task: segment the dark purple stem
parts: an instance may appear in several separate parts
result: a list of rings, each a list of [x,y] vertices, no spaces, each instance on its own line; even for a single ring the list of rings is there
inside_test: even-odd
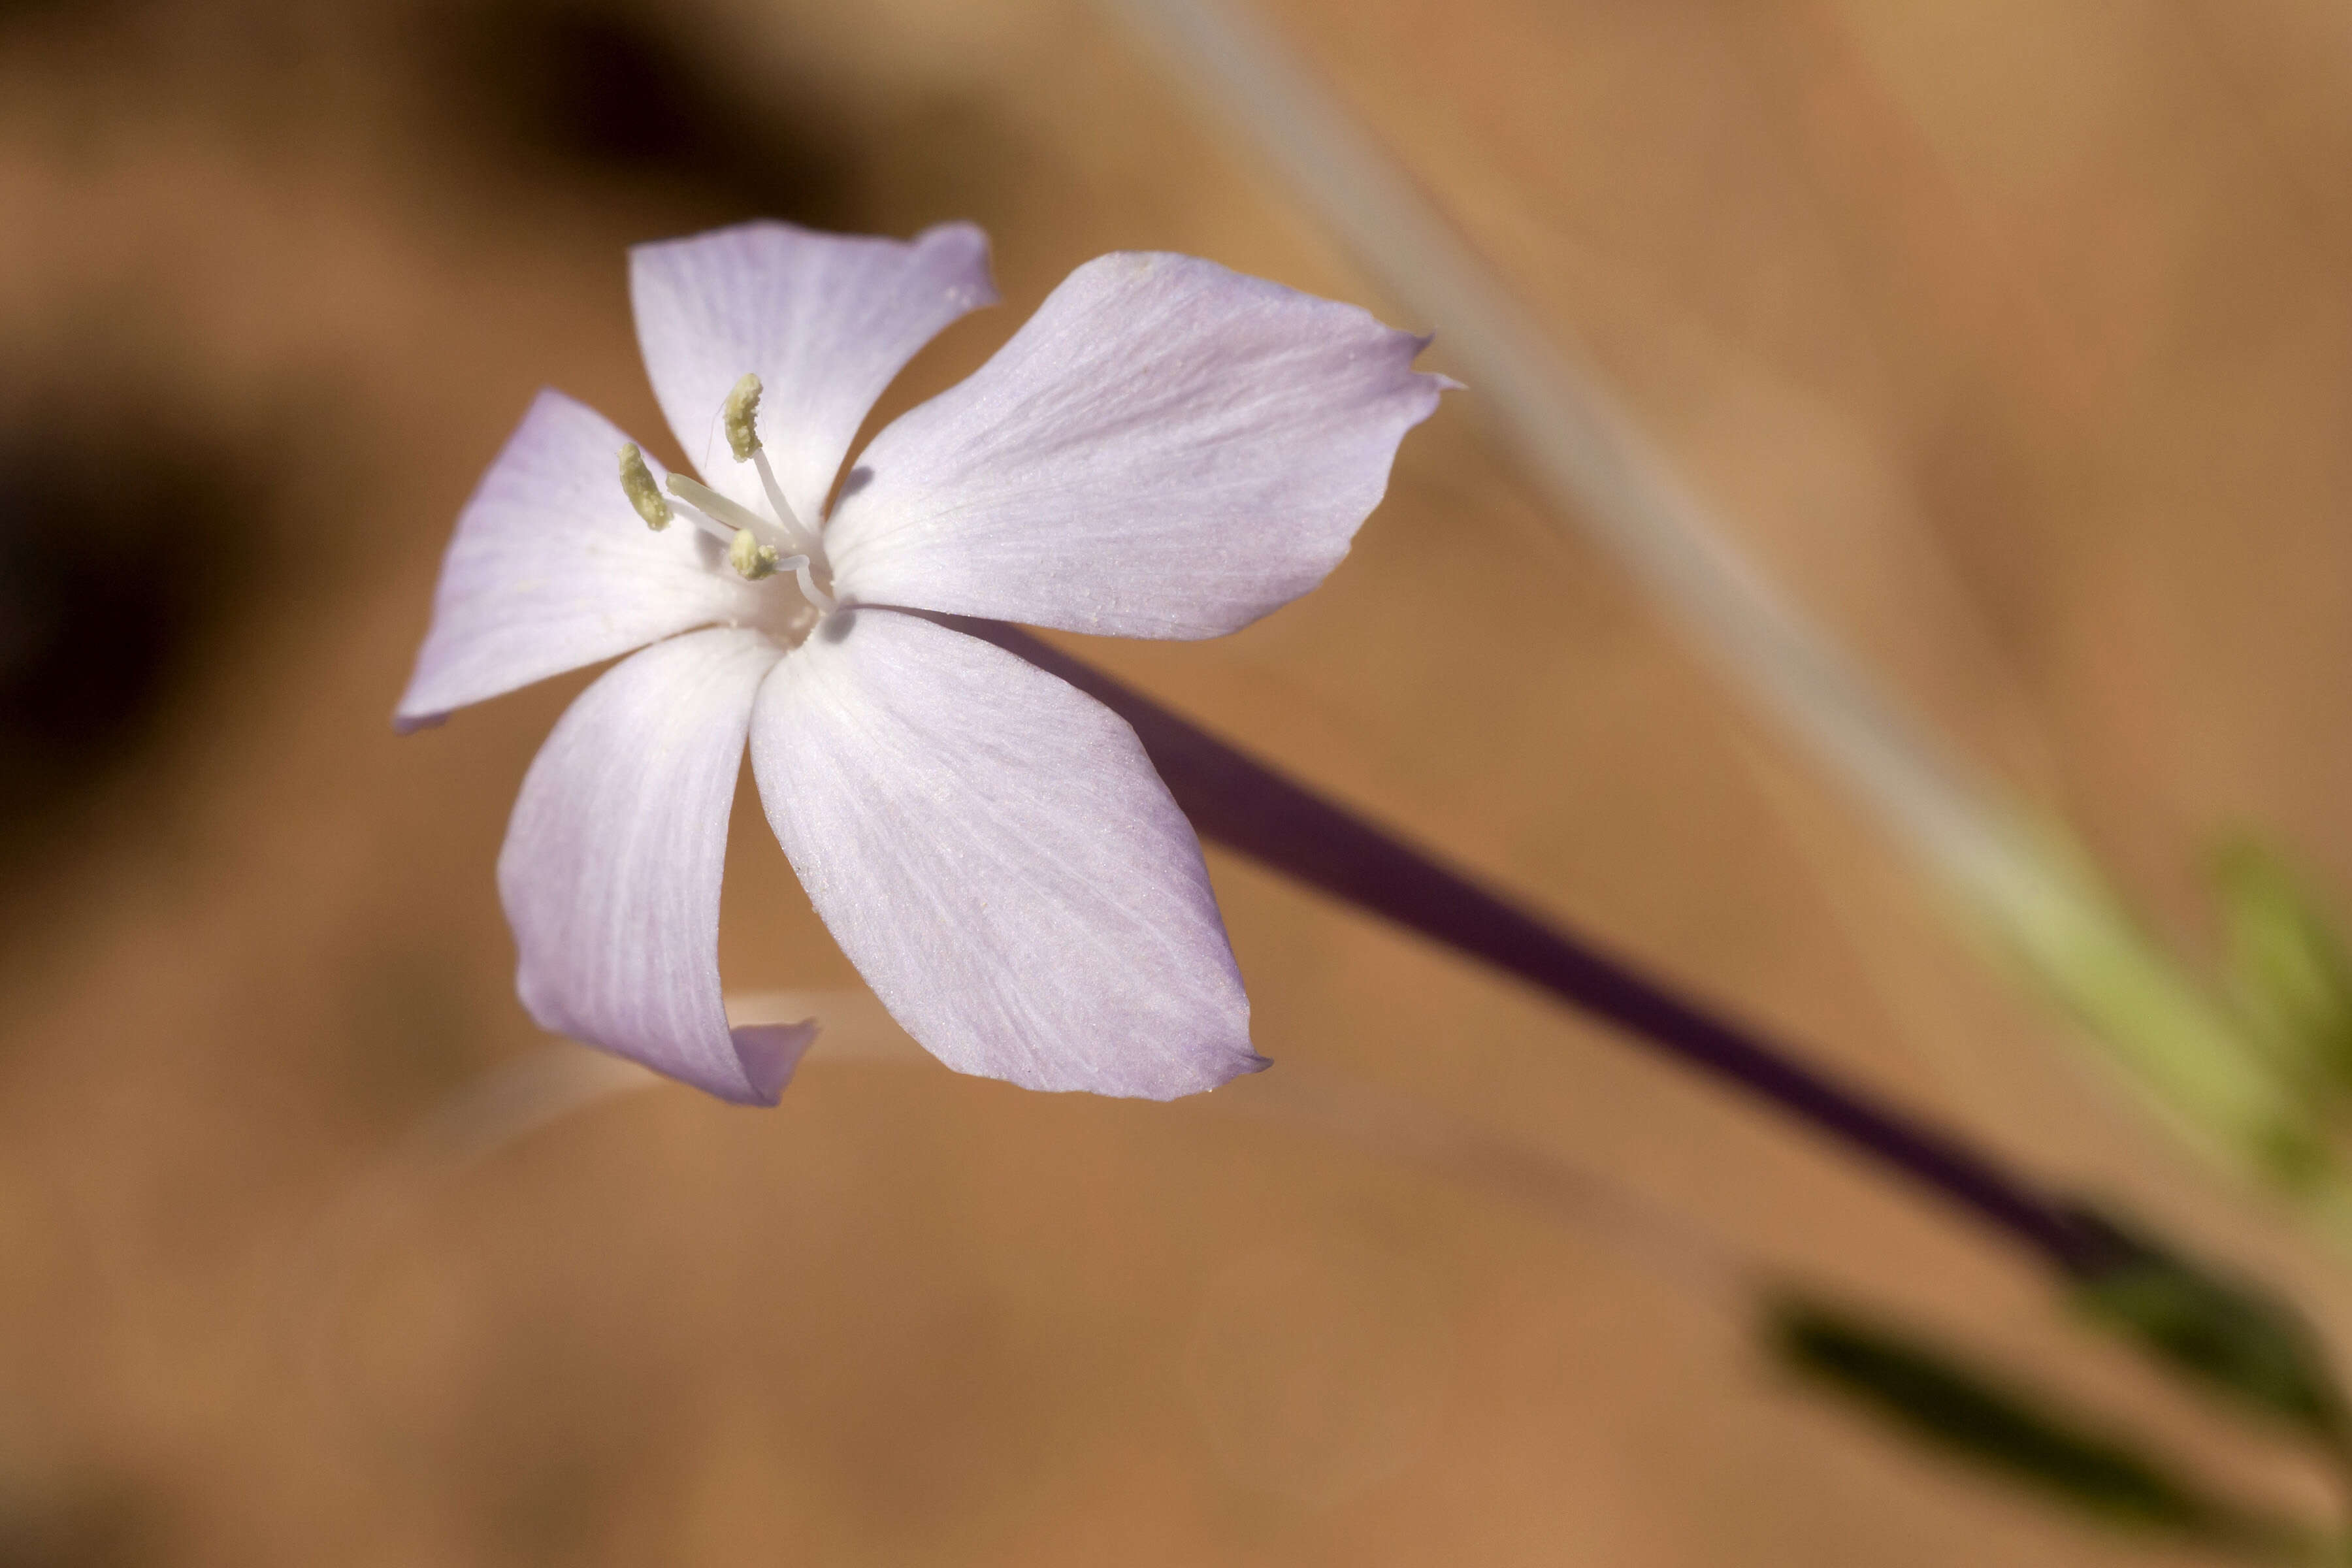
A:
[[[1175,798],[1202,835],[1312,886],[1493,965],[1613,1024],[1696,1068],[1738,1085],[1843,1143],[1871,1155],[2043,1255],[2068,1275],[2087,1279],[2124,1260],[2114,1241],[2062,1201],[1942,1129],[1885,1106],[1805,1065],[1784,1047],[1679,997],[1668,988],[1522,909],[1025,631],[997,623],[954,618],[950,624],[995,644],[1096,697],[1131,724]]]

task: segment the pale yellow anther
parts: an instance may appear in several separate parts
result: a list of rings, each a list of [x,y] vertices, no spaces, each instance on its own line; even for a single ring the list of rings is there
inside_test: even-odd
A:
[[[761,446],[756,432],[755,423],[762,385],[757,374],[747,373],[740,378],[726,399],[722,415],[724,428],[732,456],[738,462],[748,461]]]
[[[775,548],[761,543],[751,529],[738,530],[729,547],[728,556],[730,565],[746,579],[756,581],[776,574],[781,559]]]
[[[621,484],[634,508],[651,529],[660,531],[667,527],[673,517],[672,510],[657,486],[637,446],[633,443],[620,448],[618,456]]]

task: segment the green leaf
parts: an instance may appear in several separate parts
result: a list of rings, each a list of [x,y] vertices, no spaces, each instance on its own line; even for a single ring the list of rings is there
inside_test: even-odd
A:
[[[2074,1287],[2073,1300],[2092,1323],[2121,1337],[2176,1375],[2297,1428],[2339,1458],[2352,1451],[2352,1424],[2323,1342],[2295,1305],[2257,1282],[2196,1260],[2119,1219],[2094,1208],[2077,1207],[2074,1218],[2109,1239],[2117,1260]]]
[[[2213,859],[2212,880],[2222,928],[2224,973],[2229,993],[2260,1040],[2300,1079],[2336,1099],[2352,1090],[2352,961],[2335,921],[2276,852],[2250,838],[2226,846]]]
[[[1999,876],[1989,876],[1972,888],[1972,905],[2035,977],[2189,1129],[2216,1150],[2284,1189],[2307,1194],[2325,1185],[2331,1173],[2330,1155],[2303,1081],[2254,1037],[2242,1019],[2151,939],[2105,885],[2090,858],[2055,827],[2014,846]]]
[[[2060,1409],[2050,1398],[1984,1373],[1915,1335],[1799,1296],[1769,1302],[1769,1333],[1776,1359],[1819,1384],[1846,1397],[1931,1447],[2105,1522],[2224,1548],[2268,1560],[2307,1560],[2315,1550],[2315,1531],[2221,1500],[2128,1440]]]

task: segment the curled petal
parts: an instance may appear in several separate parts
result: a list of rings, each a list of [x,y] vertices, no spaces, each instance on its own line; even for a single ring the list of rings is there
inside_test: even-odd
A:
[[[760,690],[751,724],[752,765],[768,816],[822,918],[895,1019],[950,1068],[1034,1088],[1165,1099],[1210,1088],[1264,1064],[1248,1047],[1247,1004],[1193,836],[1126,723],[1087,697],[1003,651],[909,615],[870,610],[837,614],[779,665]]]
[[[640,343],[656,395],[682,448],[712,487],[748,505],[760,505],[761,486],[754,468],[731,458],[721,425],[722,405],[742,374],[755,373],[763,383],[757,427],[786,500],[803,521],[817,522],[848,447],[873,404],[907,361],[946,325],[975,308],[995,302],[985,235],[971,224],[938,225],[909,241],[821,234],[771,220],[632,248],[631,289]]]
[[[818,1021],[813,1018],[796,1023],[734,1026],[730,1031],[731,1040],[749,1082],[755,1087],[773,1085],[761,1092],[764,1102],[772,1103],[819,1033]]]
[[[1077,268],[995,357],[968,380],[892,423],[864,453],[827,536],[837,583],[854,600],[1117,635],[1193,638],[1235,630],[1318,584],[1346,553],[1357,528],[1381,497],[1401,437],[1433,409],[1445,380],[1410,368],[1425,340],[1385,328],[1365,311],[1178,255],[1121,253]]]
[[[615,458],[626,438],[616,426],[558,392],[541,391],[461,512],[437,584],[431,626],[394,718],[404,731],[435,722],[455,709],[623,653],[686,629],[752,613],[757,604],[749,584],[717,567],[718,552],[696,529],[677,524],[656,533],[637,515],[621,484]]]
[[[716,953],[721,877],[729,816],[755,691],[779,654],[757,633],[724,627],[688,634],[646,649],[601,676],[565,712],[528,772],[498,865],[499,891],[519,947],[518,989],[527,1009],[542,1026],[617,1053],[734,1102],[773,1103],[814,1030],[811,1026],[728,1028]]]

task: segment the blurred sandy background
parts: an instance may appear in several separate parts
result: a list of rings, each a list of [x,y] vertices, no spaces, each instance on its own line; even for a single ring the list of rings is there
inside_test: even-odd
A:
[[[1072,265],[1112,247],[1181,248],[1323,292],[1401,315],[1104,17],[1075,2],[5,0],[0,36],[0,1563],[2124,1563],[2151,1557],[1916,1455],[1770,1373],[1736,1310],[1578,1223],[1268,1116],[1051,1098],[819,1048],[777,1111],[747,1114],[667,1087],[605,1102],[433,1182],[404,1157],[421,1117],[541,1044],[515,1002],[491,870],[515,784],[576,678],[395,742],[388,727],[454,512],[538,384],[562,386],[668,450],[633,348],[622,247],[754,214],[896,235],[957,216],[990,228],[1007,306],[952,328],[884,404],[886,415],[975,365]],[[1798,0],[1283,1],[1270,14],[1556,326],[1586,338],[1655,432],[1804,596],[2003,775],[2063,806],[2180,944],[2205,942],[2195,867],[2215,831],[2261,825],[2352,890],[2352,10],[2330,0]],[[1838,791],[1742,713],[1596,555],[1564,542],[1461,396],[1406,442],[1390,498],[1324,591],[1224,642],[1087,649],[1138,684],[1864,1078],[2303,1286],[2314,1310],[2352,1326],[2352,1295],[2255,1204],[2210,1190],[2055,1024],[1969,952]],[[1740,1253],[1804,1272],[2105,1400],[2253,1493],[2317,1504],[2317,1479],[2219,1432],[2058,1321],[2018,1258],[1760,1114],[1444,957],[1213,853],[1265,1054],[1420,1102],[1607,1176]],[[746,798],[739,802],[722,955],[735,988],[854,984]]]

